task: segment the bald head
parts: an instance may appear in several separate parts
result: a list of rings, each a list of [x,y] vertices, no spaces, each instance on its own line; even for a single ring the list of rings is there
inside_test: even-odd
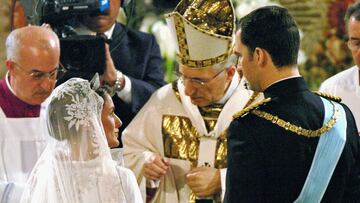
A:
[[[40,56],[47,56],[53,59],[59,58],[60,54],[60,47],[59,40],[57,36],[51,29],[43,27],[37,26],[26,26],[28,27],[23,27],[15,30],[11,32],[7,38],[6,43],[6,47],[7,59],[15,61],[23,60],[25,54],[29,56],[25,58],[31,57],[30,58],[34,57],[34,59]]]
[[[57,69],[60,57],[60,46],[58,36],[50,29],[45,27],[35,26],[30,26],[26,27],[20,28],[11,32],[6,41],[7,55],[6,65],[8,70],[8,77],[12,90],[19,99],[29,104],[36,105],[40,104],[49,96],[55,85]]]

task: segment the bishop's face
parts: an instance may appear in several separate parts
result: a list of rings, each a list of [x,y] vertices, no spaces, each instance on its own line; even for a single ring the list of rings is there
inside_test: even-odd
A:
[[[228,86],[232,79],[233,75],[235,71],[235,67],[227,68],[222,70],[218,70],[211,67],[206,68],[198,69],[191,68],[184,65],[180,65],[180,78],[184,84],[185,90],[185,94],[190,97],[192,103],[197,106],[202,107],[210,105],[220,100],[224,95]]]

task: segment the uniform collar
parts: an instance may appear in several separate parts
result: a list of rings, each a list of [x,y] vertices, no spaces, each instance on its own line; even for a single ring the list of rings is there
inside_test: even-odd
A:
[[[264,92],[265,97],[280,97],[286,95],[292,94],[292,93],[301,91],[308,90],[307,84],[306,83],[303,77],[290,77],[292,78],[288,78],[281,80],[278,81],[269,86]]]

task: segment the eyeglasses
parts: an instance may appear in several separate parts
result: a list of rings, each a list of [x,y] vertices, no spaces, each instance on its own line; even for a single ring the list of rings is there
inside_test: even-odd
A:
[[[360,48],[360,39],[349,39],[347,43],[348,47],[351,51],[358,51]]]
[[[48,78],[52,80],[55,80],[58,72],[62,72],[61,73],[65,71],[65,68],[63,68],[61,62],[58,67],[57,67],[53,70],[49,72],[44,72],[36,70],[29,71],[25,69],[18,63],[14,62],[15,65],[33,79],[33,80],[38,81],[42,81],[46,78]]]
[[[196,84],[201,86],[205,86],[210,82],[220,75],[225,69],[223,69],[211,78],[207,79],[203,79],[193,78],[187,77],[183,75],[180,73],[178,73],[178,76],[180,80],[184,83],[187,81],[192,82],[190,83]]]

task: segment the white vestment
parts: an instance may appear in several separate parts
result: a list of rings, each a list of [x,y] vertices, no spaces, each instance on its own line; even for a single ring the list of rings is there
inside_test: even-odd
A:
[[[20,200],[24,185],[26,183],[27,179],[37,160],[44,149],[46,144],[46,131],[44,118],[45,110],[43,106],[41,108],[40,116],[35,118],[7,118],[0,107],[0,203],[10,203],[19,202]]]
[[[175,92],[171,83],[156,91],[145,105],[125,130],[122,135],[124,146],[124,155],[125,165],[134,171],[141,189],[144,190],[146,180],[143,176],[142,171],[145,161],[153,154],[159,154],[166,158],[166,149],[164,149],[165,141],[164,123],[165,117],[170,117],[172,116],[181,120],[181,122],[187,119],[189,125],[197,131],[196,136],[201,137],[208,136],[215,140],[225,133],[232,119],[232,115],[242,109],[248,101],[253,92],[245,89],[243,84],[241,83],[234,88],[234,91],[225,104],[218,118],[214,129],[210,132],[208,132],[203,119],[197,106],[193,105],[189,97],[185,95],[183,83],[179,82],[176,85],[178,90],[178,96]],[[155,202],[165,203],[170,202],[174,203],[183,202],[189,202],[189,199],[191,191],[185,182],[185,175],[190,169],[191,165],[190,161],[182,159],[175,159],[170,156],[170,169],[160,180],[160,184],[157,192],[153,200]],[[225,187],[226,165],[221,171],[221,177],[222,193],[225,193]],[[175,130],[175,137],[187,136],[181,130],[169,129],[169,131]],[[215,157],[215,151],[209,148],[206,152],[209,157]],[[225,145],[225,154],[224,158],[226,161],[226,142]],[[199,160],[202,155],[198,154]],[[168,128],[177,127],[173,125]],[[185,137],[183,142],[187,142]],[[192,144],[188,143],[185,147]]]
[[[360,123],[360,96],[359,73],[359,69],[356,65],[331,77],[326,80],[321,84],[320,89],[321,92],[329,93],[335,96],[341,97],[343,103],[349,107],[353,114],[359,131]]]

